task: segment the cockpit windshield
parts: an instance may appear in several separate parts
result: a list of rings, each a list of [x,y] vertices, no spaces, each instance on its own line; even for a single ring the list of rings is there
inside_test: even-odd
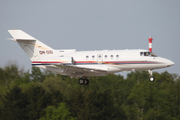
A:
[[[153,54],[155,53],[149,52],[140,52],[140,56],[148,56],[157,57],[157,55]]]

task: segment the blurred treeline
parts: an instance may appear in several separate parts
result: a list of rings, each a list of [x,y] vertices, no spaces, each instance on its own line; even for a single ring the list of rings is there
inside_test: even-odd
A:
[[[0,68],[0,120],[70,120],[180,120],[180,77],[176,74],[171,74],[167,72],[161,73],[154,73],[155,81],[150,83],[148,71],[132,72],[128,74],[126,80],[120,75],[110,74],[106,76],[98,77],[91,77],[89,85],[79,85],[77,79],[64,76],[50,72],[41,70],[38,68],[32,67],[32,71],[25,71],[16,65],[11,65]]]

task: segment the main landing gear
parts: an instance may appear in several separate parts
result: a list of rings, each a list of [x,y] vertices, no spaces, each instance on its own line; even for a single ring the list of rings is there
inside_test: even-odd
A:
[[[85,84],[83,85],[88,85],[89,84],[89,80],[85,78],[86,79],[80,78],[78,81],[79,84],[81,85]]]
[[[153,74],[152,70],[148,70],[148,71],[151,76],[149,79],[152,83],[155,79],[153,76]]]

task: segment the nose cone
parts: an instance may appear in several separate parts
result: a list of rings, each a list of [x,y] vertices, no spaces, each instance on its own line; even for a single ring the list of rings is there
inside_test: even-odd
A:
[[[167,59],[164,61],[167,66],[168,67],[169,67],[175,64],[173,61]]]

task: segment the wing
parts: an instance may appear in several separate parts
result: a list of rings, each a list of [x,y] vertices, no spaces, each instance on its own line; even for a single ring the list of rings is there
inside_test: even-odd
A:
[[[75,77],[90,76],[103,76],[107,74],[107,71],[97,69],[93,69],[85,68],[78,67],[69,63],[60,62],[50,61],[52,62],[48,61],[49,62],[43,61],[33,61],[31,64],[36,67],[37,67],[47,70],[58,73],[58,74],[67,75],[71,77]]]
[[[71,73],[72,74],[68,76],[74,76],[72,77],[79,76],[77,77],[88,76],[102,76],[107,74],[107,71],[96,69],[83,68],[72,65],[73,66],[61,65],[55,65],[58,67],[67,71],[67,73]],[[73,72],[74,75],[72,75]]]

